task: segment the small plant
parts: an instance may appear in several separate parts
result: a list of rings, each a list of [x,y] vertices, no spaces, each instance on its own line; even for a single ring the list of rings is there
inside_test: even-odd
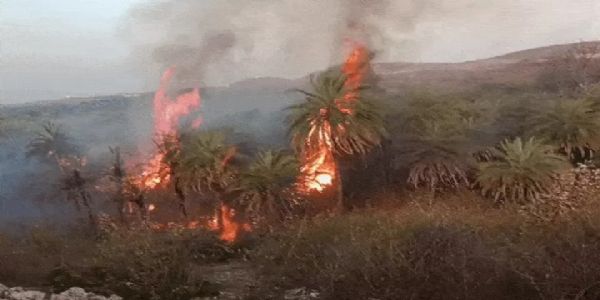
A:
[[[483,194],[491,197],[498,201],[508,201],[521,203],[539,200],[542,195],[547,192],[555,177],[560,171],[568,167],[565,158],[553,153],[553,148],[533,138],[523,142],[520,137],[512,141],[506,140],[492,153],[493,159],[488,162],[479,163],[479,174],[476,181]]]

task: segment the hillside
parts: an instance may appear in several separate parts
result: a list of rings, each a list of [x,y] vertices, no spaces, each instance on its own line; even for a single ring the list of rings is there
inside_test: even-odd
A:
[[[383,87],[392,92],[401,92],[402,87],[411,86],[420,86],[437,89],[443,89],[447,91],[456,91],[470,89],[480,86],[520,86],[534,83],[541,71],[548,66],[550,59],[563,56],[577,44],[563,44],[525,50],[487,59],[458,63],[383,63],[375,65],[375,71],[382,79]],[[584,43],[586,45],[600,47],[600,41]]]

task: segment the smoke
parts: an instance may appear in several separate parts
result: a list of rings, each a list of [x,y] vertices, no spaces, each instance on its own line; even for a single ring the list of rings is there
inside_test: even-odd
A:
[[[123,26],[122,35],[133,47],[133,56],[154,84],[159,70],[173,65],[179,69],[180,84],[223,84],[250,77],[272,76],[299,77],[316,70],[341,62],[344,56],[344,41],[350,39],[367,44],[376,54],[379,61],[419,60],[442,61],[480,58],[520,49],[588,38],[598,32],[586,25],[594,18],[592,13],[598,5],[592,0],[575,0],[567,3],[562,0],[496,0],[484,1],[462,0],[264,0],[168,0],[164,1],[149,1],[138,5],[131,10]],[[586,29],[578,31],[574,27]]]

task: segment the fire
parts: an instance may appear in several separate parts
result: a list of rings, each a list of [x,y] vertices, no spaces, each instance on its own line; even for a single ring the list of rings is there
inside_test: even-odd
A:
[[[235,220],[236,213],[234,209],[222,203],[221,204],[213,219],[209,223],[208,225],[211,230],[220,232],[219,236],[221,240],[230,243],[234,242],[238,237],[241,232],[247,232],[252,230],[250,224],[244,223],[240,223]]]
[[[317,120],[311,122],[312,128],[308,135],[306,151],[304,154],[304,163],[301,169],[301,189],[309,192],[314,191],[322,192],[328,187],[332,185],[336,177],[339,176],[333,153],[333,143],[331,133],[331,126],[326,119],[323,125],[319,127],[315,126]],[[339,110],[346,114],[353,114],[352,108],[355,101],[359,100],[359,94],[358,89],[361,85],[368,70],[369,52],[365,46],[356,42],[349,42],[352,49],[347,57],[345,62],[341,69],[346,78],[345,87],[348,92],[341,99],[337,99],[335,102]],[[317,137],[317,145],[310,145],[311,137]],[[327,118],[328,110],[321,110],[321,117]]]
[[[153,107],[154,109],[154,135],[158,138],[175,135],[181,118],[199,109],[201,102],[200,90],[196,88],[189,92],[177,96],[175,100],[171,99],[167,94],[168,89],[175,72],[175,68],[169,68],[164,73],[161,78],[159,87],[154,97]],[[162,153],[156,153],[147,163],[138,181],[138,185],[145,188],[152,189],[168,183],[170,179],[170,169],[162,164],[163,157]],[[192,122],[192,127],[197,128],[203,121],[199,118]]]

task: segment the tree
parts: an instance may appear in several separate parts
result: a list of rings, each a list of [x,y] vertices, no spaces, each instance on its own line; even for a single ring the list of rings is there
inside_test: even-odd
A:
[[[78,154],[78,147],[74,144],[69,136],[62,127],[51,122],[47,122],[42,126],[42,130],[28,143],[26,153],[27,157],[36,157],[43,160],[52,159],[57,165],[60,170],[64,173],[64,169],[62,160],[69,156]]]
[[[530,135],[541,138],[552,144],[556,145],[560,151],[567,155],[570,159],[574,160],[578,157],[585,157],[586,150],[595,149],[600,145],[600,112],[598,111],[594,102],[588,99],[578,99],[580,100],[557,101],[557,103],[547,111],[541,113],[531,119],[530,128]]]
[[[311,90],[297,90],[305,96],[304,102],[288,107],[289,133],[292,145],[301,156],[306,157],[313,153],[321,151],[330,151],[333,157],[333,165],[337,190],[336,207],[341,208],[343,192],[339,161],[341,157],[358,154],[363,155],[380,144],[386,133],[384,120],[377,106],[363,96],[364,86],[354,86],[347,84],[348,77],[336,71],[328,71],[310,79]],[[352,95],[351,101],[346,101],[348,95]]]
[[[568,166],[564,157],[553,153],[553,147],[544,144],[535,138],[531,138],[524,142],[519,137],[512,141],[506,140],[494,151],[492,161],[479,163],[479,174],[476,181],[481,190],[482,194],[492,197],[495,201],[508,201],[521,203],[539,200],[542,195],[547,192],[556,175]]]
[[[164,162],[170,169],[172,175],[171,179],[179,185],[183,196],[184,189],[190,189],[209,197],[216,198],[221,201],[228,188],[235,179],[236,171],[232,165],[237,153],[237,148],[227,143],[225,135],[221,132],[217,131],[195,131],[182,134],[176,141],[172,139],[166,139],[161,148],[164,154]]]
[[[71,198],[75,201],[76,207],[80,208],[79,200],[81,200],[81,204],[86,208],[90,224],[93,226],[96,224],[96,220],[94,212],[91,203],[91,199],[86,187],[88,182],[81,174],[79,169],[76,168],[72,170],[71,175],[65,177],[61,188],[69,193],[69,198]]]
[[[117,190],[114,201],[118,203],[118,211],[121,222],[125,222],[125,212],[126,208],[127,200],[125,189],[125,185],[127,178],[126,171],[124,165],[124,161],[122,160],[120,147],[109,147],[110,152],[114,155],[114,158],[110,174],[110,179],[115,182],[117,186]]]
[[[240,180],[238,190],[240,194],[239,198],[246,210],[251,214],[265,213],[270,220],[280,219],[287,208],[287,201],[284,197],[286,189],[293,183],[298,173],[298,164],[295,157],[282,151],[265,151],[258,154],[247,170],[240,174]]]
[[[417,95],[397,117],[401,122],[397,131],[402,133],[395,141],[397,154],[395,161],[396,166],[402,166],[408,168],[408,175],[407,182],[415,188],[426,187],[433,193],[440,188],[451,188],[456,189],[470,185],[470,174],[474,166],[473,154],[477,148],[471,137],[476,130],[475,126],[479,125],[481,117],[478,111],[461,101],[446,99],[436,99],[429,95]]]

